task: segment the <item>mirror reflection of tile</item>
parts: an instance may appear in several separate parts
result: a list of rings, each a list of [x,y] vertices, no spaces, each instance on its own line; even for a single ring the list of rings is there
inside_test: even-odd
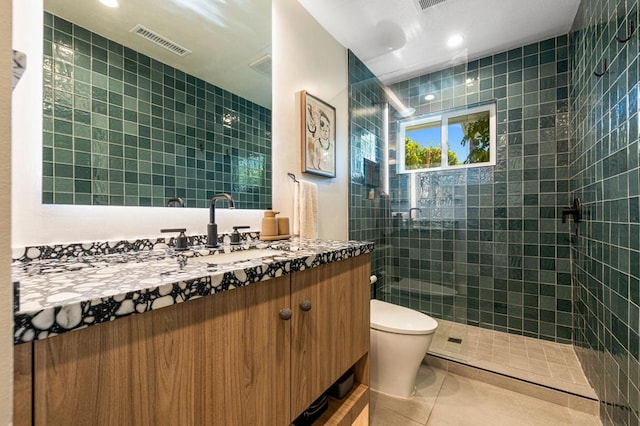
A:
[[[236,95],[123,46],[49,13],[45,13],[44,41],[43,164],[43,204],[166,206],[168,199],[181,197],[187,207],[207,207],[211,193],[230,192],[241,209],[267,209],[271,204],[271,111]]]

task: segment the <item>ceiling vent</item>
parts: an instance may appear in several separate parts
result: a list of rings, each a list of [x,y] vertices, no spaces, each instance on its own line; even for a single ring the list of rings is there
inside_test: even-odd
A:
[[[136,34],[180,56],[184,56],[193,52],[185,48],[161,35],[139,24],[130,31]]]
[[[415,3],[417,8],[419,12],[424,12],[429,8],[441,3],[442,3],[447,0],[414,0]]]
[[[266,54],[262,56],[249,63],[249,67],[250,67],[259,72],[267,76],[271,76],[272,64],[272,58],[270,54]]]

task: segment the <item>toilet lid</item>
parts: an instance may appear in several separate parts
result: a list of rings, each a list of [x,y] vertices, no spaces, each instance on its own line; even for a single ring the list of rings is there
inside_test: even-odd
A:
[[[371,307],[370,322],[371,328],[392,333],[405,334],[429,334],[434,332],[438,325],[437,321],[425,314],[405,307],[377,300],[371,300],[370,309]]]

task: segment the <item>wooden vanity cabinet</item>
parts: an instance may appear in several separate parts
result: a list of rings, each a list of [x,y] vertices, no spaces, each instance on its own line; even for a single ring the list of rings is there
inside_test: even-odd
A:
[[[34,425],[96,424],[115,425],[215,425],[286,424],[289,419],[289,400],[281,396],[289,393],[290,335],[289,325],[278,317],[278,311],[289,304],[289,277],[284,277],[179,304],[34,342]]]
[[[332,410],[319,424],[352,424],[368,402],[369,294],[369,255],[363,255],[237,289],[17,346],[14,350],[21,353],[21,365],[28,370],[30,348],[33,348],[32,404],[23,400],[29,397],[16,395],[16,405],[34,406],[31,421],[15,418],[15,424],[56,425],[81,424],[130,425],[287,425],[350,367],[355,367],[357,387],[345,401],[332,401]],[[288,306],[292,311],[291,320],[283,320],[278,313]],[[303,311],[299,305],[304,300],[311,302],[311,310]]]

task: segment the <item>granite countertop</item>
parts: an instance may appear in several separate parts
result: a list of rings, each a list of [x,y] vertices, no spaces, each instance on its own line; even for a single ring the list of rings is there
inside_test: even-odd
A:
[[[375,246],[370,242],[295,239],[284,241],[266,242],[249,240],[240,245],[209,250],[201,246],[180,253],[166,246],[149,250],[110,254],[92,254],[61,258],[38,259],[26,262],[14,261],[12,268],[12,280],[17,291],[15,306],[14,344],[23,343],[117,319],[121,317],[153,310],[242,286],[371,252]],[[247,260],[225,259],[225,253],[246,250],[264,256]]]

